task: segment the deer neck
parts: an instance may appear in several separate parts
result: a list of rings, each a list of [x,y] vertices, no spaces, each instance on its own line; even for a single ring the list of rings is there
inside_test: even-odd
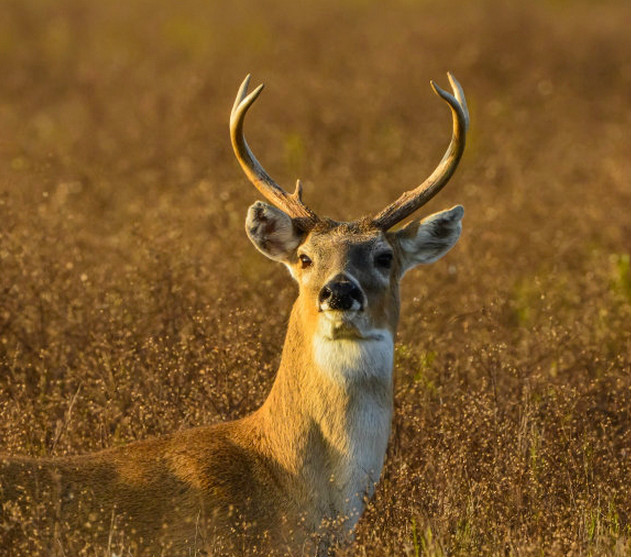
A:
[[[369,340],[328,340],[320,335],[317,328],[304,319],[298,301],[292,311],[279,370],[269,397],[258,412],[263,430],[261,436],[274,458],[308,500],[320,502],[322,507],[357,519],[362,510],[364,497],[371,494],[382,468],[390,430],[393,404],[392,388],[393,334],[388,330],[376,329]]]

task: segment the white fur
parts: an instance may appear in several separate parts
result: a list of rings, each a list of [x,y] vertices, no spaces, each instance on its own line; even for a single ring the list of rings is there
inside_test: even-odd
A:
[[[331,490],[329,500],[338,516],[343,517],[349,535],[363,511],[365,498],[370,497],[382,471],[391,425],[393,405],[392,398],[393,341],[391,333],[387,330],[375,329],[364,335],[365,340],[351,339],[332,340],[315,334],[313,344],[315,362],[327,377],[348,391],[350,404],[344,417],[343,437],[329,440],[340,457],[331,473]]]
[[[327,335],[319,334],[314,335],[313,344],[315,361],[319,368],[337,380],[354,380],[371,377],[380,378],[389,382],[392,374],[394,347],[392,335],[387,329],[373,329],[369,331],[360,333],[363,338],[345,338],[333,340]],[[328,312],[323,312],[322,318],[328,322],[321,328],[327,328],[329,319]]]

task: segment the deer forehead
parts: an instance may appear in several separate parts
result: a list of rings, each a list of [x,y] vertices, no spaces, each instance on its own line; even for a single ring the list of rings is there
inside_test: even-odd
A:
[[[341,226],[323,233],[313,232],[309,234],[298,250],[299,255],[304,253],[312,259],[315,267],[326,270],[350,271],[354,269],[358,271],[366,271],[372,268],[372,260],[375,254],[393,249],[384,233],[380,230],[362,231],[349,231],[347,227]]]
[[[386,236],[381,230],[375,229],[364,230],[351,224],[340,225],[323,232],[317,230],[309,234],[301,246],[302,251],[313,256],[323,258],[337,262],[341,261],[361,263],[371,254],[380,250],[390,249],[391,245]]]

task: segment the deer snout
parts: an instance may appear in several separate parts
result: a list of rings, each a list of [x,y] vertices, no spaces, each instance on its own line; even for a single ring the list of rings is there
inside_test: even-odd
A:
[[[353,279],[345,275],[339,274],[321,288],[318,299],[320,311],[335,310],[343,311],[356,310],[362,310],[364,305],[364,296],[362,291]]]

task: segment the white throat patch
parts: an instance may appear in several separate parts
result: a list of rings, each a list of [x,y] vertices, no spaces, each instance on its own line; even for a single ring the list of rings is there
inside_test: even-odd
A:
[[[383,329],[375,329],[364,339],[339,339],[333,340],[317,334],[313,338],[313,352],[315,362],[321,370],[336,380],[351,381],[371,378],[375,379],[380,378],[386,381],[390,381],[393,365],[394,343],[390,331]]]
[[[342,416],[329,414],[323,417],[324,421],[331,420],[322,430],[333,431],[337,430],[339,434],[329,439],[340,457],[330,471],[328,505],[333,508],[339,517],[343,517],[349,536],[363,511],[366,497],[370,497],[381,474],[388,442],[392,417],[392,396],[391,392],[394,348],[392,334],[387,330],[371,330],[369,335],[363,339],[339,339],[335,340],[316,334],[313,340],[314,361],[328,378],[352,394],[350,405],[344,409]]]

